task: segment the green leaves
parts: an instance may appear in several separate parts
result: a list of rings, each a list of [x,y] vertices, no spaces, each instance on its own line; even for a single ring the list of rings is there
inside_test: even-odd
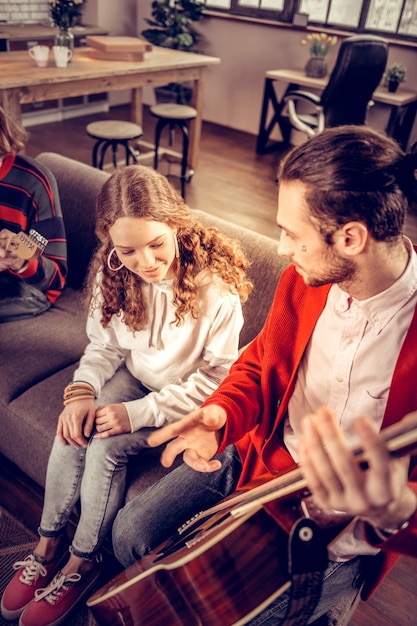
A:
[[[81,16],[82,13],[81,8],[84,3],[84,0],[48,0],[48,4],[50,5],[50,11],[51,17],[55,25],[61,28],[65,28],[72,27],[75,23],[77,17]]]
[[[184,50],[190,50],[199,40],[199,33],[193,29],[193,23],[201,19],[203,16],[205,5],[201,0],[155,0],[152,3],[152,18],[146,18],[145,20],[152,28],[146,29],[141,32],[142,36],[154,45],[173,49]]]

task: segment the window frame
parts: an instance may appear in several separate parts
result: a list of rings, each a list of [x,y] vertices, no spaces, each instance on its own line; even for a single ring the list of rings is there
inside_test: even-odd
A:
[[[395,30],[372,28],[367,28],[366,24],[369,12],[372,7],[372,0],[361,0],[361,6],[358,25],[352,26],[339,23],[328,22],[332,0],[327,0],[326,21],[308,21],[307,27],[314,30],[321,29],[331,33],[341,32],[361,34],[369,33],[400,42],[417,43],[417,35],[400,32],[403,14],[409,0],[403,0],[397,25]],[[209,14],[226,15],[232,17],[254,20],[258,22],[273,23],[280,25],[292,26],[295,15],[300,13],[301,0],[283,0],[283,11],[259,8],[262,0],[258,0],[258,8],[240,5],[241,0],[229,0],[230,8],[222,8],[218,6],[210,6],[210,0],[206,0],[206,10]],[[413,12],[417,12],[417,0],[411,0],[414,5]]]

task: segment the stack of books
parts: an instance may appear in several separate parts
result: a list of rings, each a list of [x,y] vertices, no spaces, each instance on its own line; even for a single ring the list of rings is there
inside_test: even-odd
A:
[[[152,44],[138,38],[125,36],[87,36],[87,46],[91,47],[90,54],[91,58],[119,61],[143,61],[145,52],[152,50]]]

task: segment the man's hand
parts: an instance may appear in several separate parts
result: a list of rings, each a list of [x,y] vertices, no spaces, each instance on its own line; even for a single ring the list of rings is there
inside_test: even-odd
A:
[[[378,434],[373,422],[368,418],[360,417],[355,420],[354,426],[368,463],[368,469],[362,469],[347,443],[332,411],[325,407],[313,414],[305,416],[302,422],[303,435],[298,448],[300,465],[316,504],[323,509],[334,509],[356,516],[378,528],[396,529],[412,516],[417,507],[417,497],[407,484],[409,463],[409,457],[392,460],[383,440]]]
[[[192,469],[202,472],[213,472],[220,468],[221,464],[218,460],[210,460],[217,452],[220,439],[220,431],[226,422],[226,411],[217,405],[208,405],[189,414],[181,420],[168,425],[153,432],[148,438],[148,442],[151,447],[155,447],[164,443],[169,442],[162,454],[161,459],[162,466],[171,467],[177,455],[183,453],[183,459]]]
[[[10,269],[14,271],[19,271],[27,262],[25,259],[20,257],[11,250],[6,249],[10,235],[7,235],[8,231],[4,229],[0,231],[0,271],[4,271]]]
[[[131,433],[131,426],[126,407],[122,404],[110,404],[97,407],[95,415],[95,425],[97,433],[93,438],[101,439],[124,433]]]
[[[85,400],[79,400],[69,403],[64,409],[58,418],[57,435],[63,445],[70,444],[77,448],[82,447],[87,447],[89,438],[93,429],[95,413],[94,399],[87,399]]]

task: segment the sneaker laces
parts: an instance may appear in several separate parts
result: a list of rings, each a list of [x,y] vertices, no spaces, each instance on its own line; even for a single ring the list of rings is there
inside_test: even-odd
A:
[[[78,573],[74,573],[66,575],[61,572],[59,572],[48,586],[35,591],[34,601],[37,602],[43,599],[47,602],[52,605],[62,596],[65,591],[67,591],[69,586],[76,583],[81,579],[81,575]]]
[[[36,582],[40,575],[44,577],[47,575],[47,571],[43,564],[39,561],[36,558],[32,553],[26,559],[22,561],[18,561],[13,564],[13,569],[18,570],[24,568],[18,580],[23,584],[30,586],[34,580]]]

